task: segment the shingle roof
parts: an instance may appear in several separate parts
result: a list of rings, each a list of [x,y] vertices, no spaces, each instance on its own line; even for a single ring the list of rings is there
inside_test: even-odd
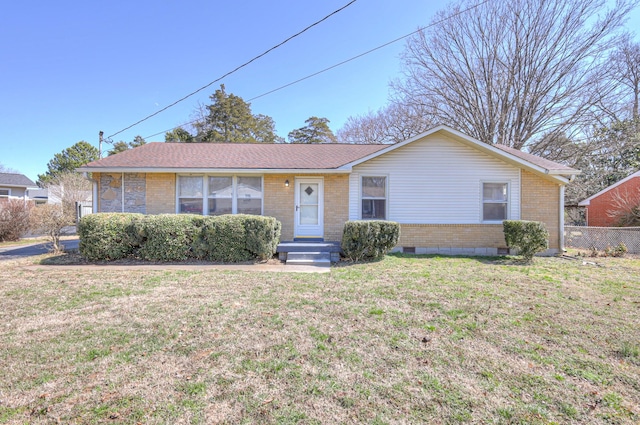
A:
[[[137,148],[130,150],[89,163],[80,169],[88,171],[104,168],[122,168],[165,169],[170,168],[183,169],[187,168],[210,169],[335,169],[387,147],[388,145],[321,144],[226,144],[204,143],[173,143],[151,142]]]
[[[559,163],[528,153],[500,144],[492,145],[501,150],[533,164],[553,172],[575,174],[579,173],[579,170],[577,170]]]
[[[36,187],[35,183],[23,174],[11,173],[0,173],[0,186],[26,187]]]

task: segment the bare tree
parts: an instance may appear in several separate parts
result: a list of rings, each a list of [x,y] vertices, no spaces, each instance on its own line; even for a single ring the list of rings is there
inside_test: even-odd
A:
[[[611,55],[609,65],[609,76],[619,89],[623,110],[630,111],[630,118],[636,120],[640,119],[639,111],[640,89],[640,43],[634,42],[627,35],[622,43]],[[628,117],[626,115],[621,117],[614,117],[619,121]]]
[[[0,164],[0,173],[10,173],[15,174],[20,173],[14,169],[7,167],[1,163]]]
[[[407,79],[393,85],[394,89],[412,105],[422,105],[434,112],[438,123],[451,125],[487,143],[499,143],[521,149],[531,141],[548,133],[563,134],[584,123],[587,113],[613,88],[602,86],[598,77],[612,47],[619,40],[616,36],[630,10],[637,4],[637,0],[619,0],[607,11],[605,0],[538,0],[490,1],[473,8],[475,0],[462,0],[435,15],[432,26],[409,39],[402,57]]]
[[[607,211],[607,215],[615,219],[616,221],[616,225],[623,227],[640,226],[640,189],[617,191],[613,194],[610,207]]]
[[[425,109],[420,105],[412,105],[395,102],[374,112],[370,112],[365,115],[349,117],[344,125],[336,134],[340,143],[370,144],[375,143],[396,143],[413,137],[433,127],[433,122]]]
[[[30,217],[31,229],[37,232],[41,232],[45,234],[51,244],[51,250],[55,253],[62,251],[64,247],[60,244],[62,229],[65,227],[73,224],[74,216],[68,211],[64,209],[62,205],[56,204],[45,204],[36,206],[32,209]]]
[[[78,173],[74,172],[68,172],[51,179],[53,180],[44,186],[48,191],[49,200],[59,201],[64,211],[65,216],[75,217],[76,202],[86,201],[91,194],[92,187],[91,182]]]

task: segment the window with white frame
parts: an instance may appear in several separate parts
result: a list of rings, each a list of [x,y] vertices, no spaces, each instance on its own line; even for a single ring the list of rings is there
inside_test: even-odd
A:
[[[263,196],[262,177],[258,176],[228,176],[210,175],[208,176],[178,176],[178,193],[178,213],[190,213],[207,215],[240,214],[247,214],[262,215],[262,200]]]
[[[387,180],[386,176],[363,176],[361,182],[362,191],[361,204],[361,219],[374,219],[385,220],[386,218],[387,198]]]
[[[483,182],[482,199],[482,221],[500,221],[508,219],[508,183],[498,182]]]
[[[208,215],[216,215],[231,214],[233,210],[233,176],[210,176],[208,179]]]
[[[179,176],[178,195],[178,201],[179,207],[178,212],[180,213],[203,214],[203,176]]]
[[[237,198],[237,213],[242,214],[262,215],[262,177],[242,176],[237,176],[237,190],[236,188]]]
[[[9,197],[11,193],[10,189],[0,189],[0,198],[7,198]]]

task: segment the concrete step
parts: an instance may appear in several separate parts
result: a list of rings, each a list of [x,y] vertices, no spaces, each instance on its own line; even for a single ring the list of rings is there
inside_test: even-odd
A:
[[[291,242],[284,242],[280,243],[277,247],[277,252],[316,252],[320,251],[325,252],[341,252],[341,247],[339,242],[307,242],[293,241]]]
[[[286,265],[331,265],[331,255],[329,252],[313,251],[308,251],[306,252],[289,252],[287,256]]]

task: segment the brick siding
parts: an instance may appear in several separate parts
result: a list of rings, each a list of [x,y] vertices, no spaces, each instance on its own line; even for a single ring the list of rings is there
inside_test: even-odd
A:
[[[616,226],[617,218],[609,215],[610,211],[615,208],[616,200],[617,197],[630,200],[640,200],[640,177],[634,177],[590,200],[590,204],[586,206],[587,214],[587,226],[608,227]]]
[[[292,240],[294,236],[295,177],[323,177],[324,183],[324,239],[330,241],[341,241],[344,224],[348,219],[348,174],[312,175],[277,175],[264,175],[264,215],[274,217],[282,223],[282,233],[281,240]],[[290,183],[289,187],[284,186],[287,179]]]
[[[146,176],[146,206],[147,214],[160,214],[167,213],[172,214],[176,212],[176,175],[168,173],[148,173]]]
[[[526,220],[539,221],[544,223],[549,233],[549,249],[555,250],[559,250],[560,246],[560,235],[559,231],[560,221],[560,185],[545,179],[527,171],[523,170],[521,174],[521,219]]]
[[[404,247],[437,248],[499,248],[506,247],[504,237],[502,224],[401,224],[401,233],[399,246]]]

